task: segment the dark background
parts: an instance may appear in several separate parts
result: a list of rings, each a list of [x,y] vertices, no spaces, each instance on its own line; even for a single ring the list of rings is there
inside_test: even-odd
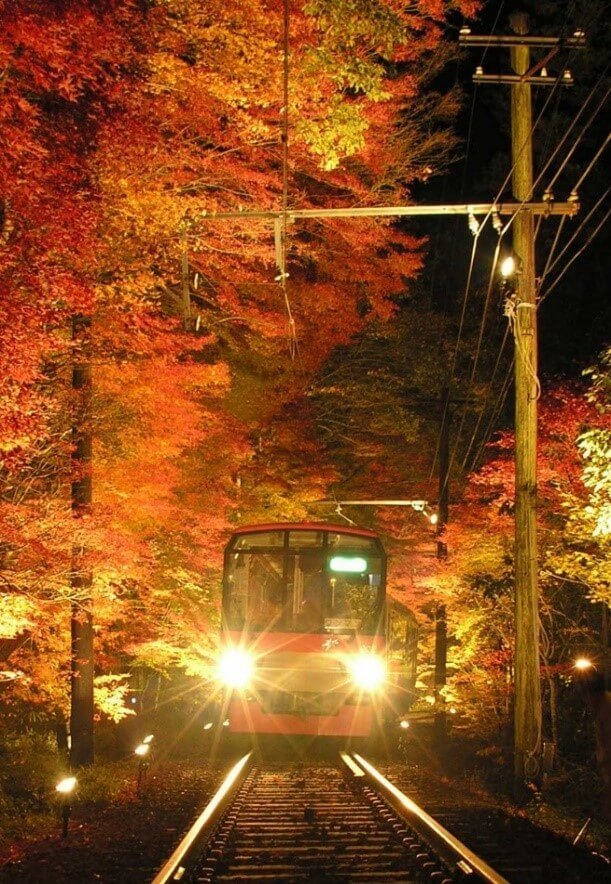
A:
[[[534,199],[540,200],[547,185],[586,125],[590,124],[553,189],[556,201],[565,201],[608,134],[608,100],[595,116],[594,112],[610,85],[608,64],[610,4],[598,0],[567,2],[520,2],[487,0],[478,21],[470,23],[473,34],[512,34],[508,16],[518,9],[529,13],[531,35],[571,36],[578,27],[586,31],[586,50],[562,50],[547,66],[550,76],[570,67],[576,85],[554,89],[550,100],[550,87],[533,88],[533,122],[548,100],[542,119],[533,132],[534,178],[556,148],[582,104],[589,103],[550,168],[535,189]],[[477,47],[462,50],[457,61],[445,71],[440,89],[456,83],[464,91],[464,109],[458,124],[462,141],[457,159],[449,173],[414,191],[417,200],[429,203],[489,202],[498,197],[511,200],[510,185],[498,193],[511,167],[509,94],[511,86],[499,84],[474,85],[470,79],[477,65],[483,65],[485,73],[509,73],[509,50]],[[607,197],[567,250],[556,271],[549,276],[543,292],[570,259],[586,246],[559,283],[539,307],[540,372],[543,378],[560,375],[577,378],[610,339],[611,311],[608,290],[608,257],[611,246],[608,223],[594,233],[610,206]],[[435,306],[457,315],[461,310],[473,240],[464,217],[450,220],[430,219],[421,223],[421,231],[430,237],[429,255],[423,284]],[[581,209],[577,217],[566,222],[557,255],[608,187],[608,149],[595,165],[579,190]],[[481,299],[487,288],[496,237],[489,224],[478,245],[470,298]],[[550,218],[542,223],[536,243],[538,276],[543,270],[560,218]],[[501,296],[491,302],[491,322],[503,322]],[[544,50],[533,49],[532,61],[540,60]],[[502,241],[511,247],[510,233]],[[463,21],[457,20],[454,24],[457,31]]]

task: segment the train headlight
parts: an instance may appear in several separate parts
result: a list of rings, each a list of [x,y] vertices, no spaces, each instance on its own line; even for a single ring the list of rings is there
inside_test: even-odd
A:
[[[350,660],[350,669],[353,680],[357,686],[363,690],[375,691],[380,688],[385,680],[386,674],[386,669],[384,660],[379,657],[369,654],[362,654]]]
[[[243,688],[247,687],[252,677],[254,670],[254,656],[247,651],[236,648],[232,648],[224,651],[219,660],[217,668],[217,676],[220,681],[228,687],[237,688]]]

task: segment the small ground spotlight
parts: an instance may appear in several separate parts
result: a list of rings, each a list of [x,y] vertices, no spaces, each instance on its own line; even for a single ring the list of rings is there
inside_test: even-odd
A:
[[[140,794],[141,785],[148,766],[147,757],[151,747],[150,742],[143,742],[135,748],[134,753],[139,759],[137,783],[137,794]]]
[[[68,834],[68,830],[71,807],[71,796],[77,784],[77,779],[73,776],[69,776],[64,778],[57,783],[56,788],[57,793],[61,796],[62,818],[62,838],[66,838]]]

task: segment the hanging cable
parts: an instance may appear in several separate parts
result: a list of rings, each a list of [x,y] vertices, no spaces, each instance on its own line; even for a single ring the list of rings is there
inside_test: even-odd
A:
[[[605,140],[574,187],[573,190],[577,192],[597,161],[605,150],[611,139],[611,134],[608,134]]]
[[[453,381],[459,347],[461,341],[476,253],[480,234],[484,227],[487,219],[479,224],[477,231],[472,229],[474,240],[466,283],[463,296],[460,321],[448,382],[448,388],[450,389]],[[468,170],[474,120],[476,103],[478,93],[476,84],[471,103],[468,127],[465,157],[461,182],[460,194],[463,195],[465,190]],[[436,468],[441,442],[441,435],[449,406],[449,397],[446,397],[435,451],[429,475],[429,483],[432,479]],[[494,35],[505,5],[505,0],[501,1],[491,31]],[[480,62],[482,66],[490,47],[485,45]],[[453,245],[453,258],[456,252],[457,237]]]
[[[590,126],[604,105],[611,91],[611,87],[609,87],[603,96],[592,114],[583,127],[578,137],[576,138],[561,165],[547,186],[549,192],[568,163],[574,152]],[[593,96],[598,84],[598,82],[590,92],[572,121],[561,141],[542,169],[537,179],[537,184],[545,172],[566,140]],[[598,81],[599,83],[606,75],[608,69],[608,65]],[[606,147],[606,141],[601,151]]]
[[[592,241],[606,223],[611,213],[611,209],[610,208],[584,244],[567,263],[559,274],[541,298],[541,302],[546,299],[563,277],[575,260],[579,257]]]
[[[553,262],[549,262],[541,279],[539,285],[539,292],[541,289],[544,281],[546,277],[557,265],[561,260],[571,245],[579,235],[592,216],[609,195],[611,188],[608,188],[597,201],[587,214],[582,220],[580,224],[569,239]]]
[[[485,306],[480,327],[478,345],[469,383],[469,392],[472,388],[476,370],[487,312],[487,308],[494,280],[494,270],[498,256],[498,249],[502,238],[510,229],[521,207],[528,201],[523,199],[520,205],[513,213],[505,224],[500,235],[492,266],[493,270],[491,274],[485,300]],[[558,145],[533,183],[533,190],[537,186],[545,172],[559,151],[591,100],[602,80],[603,74],[589,93],[587,98]],[[450,461],[451,466],[455,460],[468,407],[468,395],[463,408],[459,427]],[[555,90],[561,81],[560,75],[554,86],[535,122],[531,127],[531,138],[540,122]],[[584,127],[577,139],[580,140],[606,100],[609,90],[605,94]],[[513,165],[498,193],[494,202],[498,202],[505,187],[512,176],[517,160]],[[482,222],[482,226],[492,212],[490,209]],[[536,383],[539,391],[539,382],[537,378]],[[519,344],[516,338],[516,345],[519,349]],[[527,368],[531,373],[533,368]]]
[[[542,275],[538,281],[537,289],[539,293],[543,283],[552,265],[552,261],[561,235],[566,221],[567,216],[563,215],[561,218],[557,228],[553,243],[552,243]]]
[[[507,342],[509,339],[509,326],[506,325],[504,336],[499,347],[495,364],[491,375],[487,383],[488,389],[475,426],[472,432],[467,449],[460,468],[463,475],[466,471],[466,466],[469,460],[470,453],[475,443],[479,429],[483,420],[496,376],[500,366]]]

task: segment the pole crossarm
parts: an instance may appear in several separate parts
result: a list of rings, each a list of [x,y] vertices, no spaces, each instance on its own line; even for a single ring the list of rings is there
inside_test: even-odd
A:
[[[526,209],[536,215],[575,215],[579,209],[579,205],[576,201],[556,202],[541,201],[543,202],[460,204],[386,206],[320,209],[293,209],[287,211],[286,216],[291,221],[310,218],[379,217],[482,215],[490,213],[511,216]],[[204,221],[246,219],[277,219],[282,217],[283,212],[274,210],[204,212],[198,219]]]
[[[488,83],[512,85],[518,83],[526,83],[532,86],[545,86],[552,87],[559,85],[568,87],[574,85],[574,81],[572,76],[567,70],[560,78],[547,75],[542,75],[526,77],[522,76],[506,74],[489,74],[477,73],[473,75],[472,79],[475,84],[484,84]]]
[[[317,501],[318,504],[333,505],[369,506],[373,505],[386,506],[407,506],[417,511],[421,511],[425,509],[429,502],[423,499],[417,500],[399,500],[373,499],[371,500],[325,500]]]
[[[484,46],[509,48],[519,46],[527,46],[533,48],[565,47],[570,49],[579,48],[585,48],[586,44],[585,34],[577,30],[572,37],[565,38],[550,36],[504,35],[473,35],[469,33],[459,33],[459,43],[466,46]]]

